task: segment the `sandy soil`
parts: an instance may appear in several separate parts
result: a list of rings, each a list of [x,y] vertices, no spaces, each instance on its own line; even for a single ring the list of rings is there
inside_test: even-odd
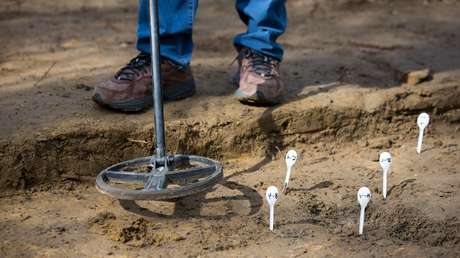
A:
[[[153,153],[151,111],[134,115],[116,114],[95,106],[89,98],[94,84],[109,77],[135,54],[135,37],[136,1],[33,1],[8,0],[0,2],[0,122],[0,207],[0,256],[5,257],[218,257],[460,257],[459,189],[460,62],[459,1],[371,1],[361,0],[327,1],[288,1],[290,27],[281,40],[287,49],[282,71],[290,92],[286,102],[276,107],[266,108],[242,106],[232,98],[231,63],[235,55],[231,42],[232,36],[245,29],[233,10],[232,1],[201,1],[195,31],[196,50],[192,64],[198,84],[198,94],[188,100],[165,104],[169,152],[203,155],[220,160],[224,166],[224,180],[210,193],[186,198],[177,202],[138,202],[116,201],[98,193],[94,187],[94,176],[102,169],[116,162]],[[291,147],[301,153],[292,178],[292,190],[278,201],[275,233],[267,230],[267,207],[263,197],[269,185],[281,186],[284,175],[283,155]],[[366,235],[358,237],[356,190],[366,184],[374,194],[367,211]],[[381,172],[377,162],[378,152],[389,150],[395,158],[389,181],[390,191],[388,201],[381,198]],[[423,111],[430,113],[432,121],[427,133],[425,151],[420,155],[415,154],[416,116]],[[429,67],[433,72],[432,78],[415,86],[404,84],[402,78],[406,72]],[[78,176],[78,180],[63,179],[63,175]]]

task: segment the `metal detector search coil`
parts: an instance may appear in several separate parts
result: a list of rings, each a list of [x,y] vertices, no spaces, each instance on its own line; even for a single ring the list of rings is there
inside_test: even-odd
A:
[[[117,199],[136,200],[168,200],[182,197],[208,190],[222,178],[222,166],[217,162],[213,160],[199,156],[175,155],[171,163],[181,167],[188,166],[183,169],[152,168],[151,161],[154,156],[140,158],[122,162],[107,168],[100,173],[96,179],[96,184],[99,191],[112,197]],[[128,186],[138,186],[134,189],[129,189]],[[196,166],[191,167],[192,164]]]

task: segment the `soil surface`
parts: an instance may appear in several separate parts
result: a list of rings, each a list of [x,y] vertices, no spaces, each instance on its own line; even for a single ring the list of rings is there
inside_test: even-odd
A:
[[[192,65],[198,86],[196,95],[189,99],[165,104],[168,152],[201,155],[219,160],[224,165],[224,179],[208,193],[188,197],[175,202],[119,201],[100,194],[94,187],[95,176],[104,168],[120,161],[153,154],[152,110],[139,114],[119,114],[98,107],[90,99],[95,83],[106,79],[136,54],[135,43],[136,1],[101,0],[95,1],[5,0],[0,3],[0,220],[0,257],[460,257],[460,50],[460,1],[318,0],[288,2],[289,29],[280,40],[286,51],[281,70],[289,92],[284,104],[269,108],[244,106],[231,97],[235,87],[230,80],[234,71],[232,37],[245,29],[234,10],[232,0],[201,0],[194,33],[195,49]],[[264,199],[266,187],[274,185],[281,189],[285,173],[284,154],[293,147],[299,154],[287,194],[281,194],[275,210],[275,232],[268,231],[268,207]],[[357,235],[358,206],[355,193],[362,186],[368,186],[374,195],[367,209],[364,236]],[[390,151],[394,158],[389,180],[389,197],[384,201],[381,191],[382,174],[377,157],[383,151]],[[421,111],[431,114],[431,122],[426,132],[423,151],[419,156],[415,151],[418,130],[415,120]],[[430,68],[430,75],[415,85],[407,84],[407,73]]]

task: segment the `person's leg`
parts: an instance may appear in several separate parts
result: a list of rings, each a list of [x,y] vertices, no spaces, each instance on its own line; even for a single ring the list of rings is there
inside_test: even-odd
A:
[[[164,100],[179,100],[193,95],[195,91],[195,84],[191,69],[189,65],[192,53],[192,26],[197,6],[198,0],[159,0],[160,35],[161,75]],[[152,79],[150,32],[149,9],[149,0],[140,0],[137,36],[138,34],[137,48],[141,52],[126,65],[119,70],[112,78],[98,84],[94,89],[93,100],[102,106],[125,112],[134,112],[143,110],[151,106],[153,102],[152,93]]]
[[[234,43],[237,48],[246,47],[281,61],[283,56],[283,49],[276,41],[279,36],[284,33],[287,23],[287,17],[285,5],[285,0],[236,0],[236,8],[242,20],[247,26],[247,32],[237,35],[234,40]]]
[[[285,5],[285,0],[236,0],[236,7],[241,19],[247,26],[247,32],[235,36],[234,43],[239,53],[238,58],[239,62],[238,83],[238,90],[234,93],[239,101],[245,104],[264,105],[271,105],[276,104],[282,101],[285,90],[283,82],[280,77],[279,64],[283,56],[283,49],[276,41],[279,36],[285,31],[287,20]]]
[[[159,7],[160,33],[160,55],[182,66],[188,66],[190,62],[193,48],[192,35],[192,27],[198,4],[198,0],[169,0],[165,1],[159,0]],[[140,0],[138,16],[137,39],[137,48],[144,53],[151,53],[150,36],[149,5],[149,0]]]

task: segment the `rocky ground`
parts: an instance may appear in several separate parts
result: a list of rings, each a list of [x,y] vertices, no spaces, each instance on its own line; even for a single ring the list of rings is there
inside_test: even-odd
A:
[[[270,108],[243,106],[232,98],[231,63],[235,55],[231,38],[245,28],[233,10],[232,1],[201,1],[194,34],[196,47],[192,64],[198,84],[197,96],[165,105],[168,152],[208,156],[221,161],[224,166],[224,179],[210,193],[189,197],[177,202],[133,202],[113,200],[97,192],[94,186],[94,178],[101,169],[119,161],[151,154],[153,150],[152,111],[129,115],[113,113],[95,106],[90,99],[93,86],[99,81],[108,78],[135,54],[135,24],[137,3],[133,1],[33,1],[8,0],[1,3],[0,33],[0,186],[1,191],[0,257],[172,257],[437,257],[458,257],[460,253],[459,190],[460,62],[459,1],[288,1],[289,29],[280,41],[287,48],[282,70],[289,92],[286,103]],[[268,232],[268,208],[264,199],[266,189],[270,184],[281,188],[285,172],[283,155],[293,147],[301,154],[293,172],[290,192],[278,200],[275,233]],[[365,236],[358,236],[356,190],[365,185],[371,189],[373,198],[367,210]],[[395,159],[389,181],[390,192],[387,201],[381,198],[381,173],[377,160],[380,151],[390,151]],[[420,112],[428,112],[432,117],[421,156],[415,153],[417,133],[416,118]],[[418,80],[412,72],[429,68],[430,73]]]

